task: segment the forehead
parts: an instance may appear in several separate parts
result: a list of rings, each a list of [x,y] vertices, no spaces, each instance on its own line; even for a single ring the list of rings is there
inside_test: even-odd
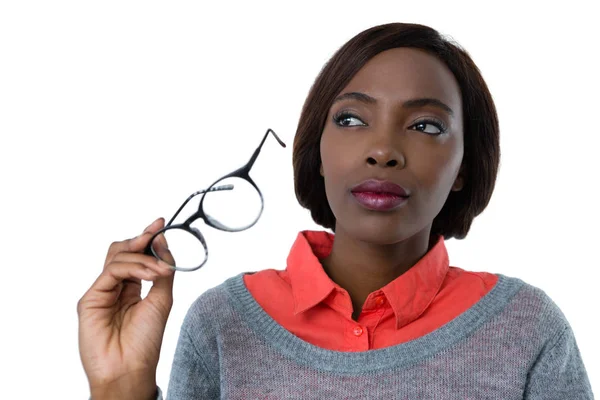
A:
[[[376,98],[383,103],[401,103],[409,99],[429,97],[438,99],[449,105],[453,110],[460,112],[461,106],[460,88],[453,74],[442,61],[422,50],[411,48],[395,48],[379,53],[368,61],[356,74],[349,83],[341,92],[357,91],[366,93]]]

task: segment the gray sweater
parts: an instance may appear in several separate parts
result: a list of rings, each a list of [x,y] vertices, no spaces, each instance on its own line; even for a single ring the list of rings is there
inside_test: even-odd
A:
[[[182,326],[173,363],[168,390],[168,400],[195,399],[477,399],[593,399],[591,388],[571,327],[560,309],[543,291],[518,279],[499,274],[497,285],[470,309],[436,330],[417,339],[385,348],[361,352],[340,352],[320,348],[298,338],[274,321],[257,303],[247,289],[240,274],[205,292],[190,307]]]

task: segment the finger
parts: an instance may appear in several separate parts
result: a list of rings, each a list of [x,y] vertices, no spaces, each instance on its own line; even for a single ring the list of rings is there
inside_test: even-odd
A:
[[[158,255],[160,259],[171,265],[175,265],[175,261],[168,247],[168,244],[166,240],[165,235],[161,233],[161,234],[157,236],[155,240],[156,240],[157,244],[154,248]]]
[[[147,245],[150,239],[156,232],[164,227],[164,220],[162,217],[157,219],[147,227],[144,229],[143,233],[133,238],[121,241],[113,242],[109,247],[105,261],[105,266],[112,261],[116,254],[122,252],[142,252]]]
[[[80,316],[86,309],[93,308],[105,308],[112,307],[120,296],[124,287],[130,282],[136,283],[142,280],[152,281],[159,276],[156,272],[140,264],[132,263],[112,263],[109,268],[105,269],[79,301],[77,309]]]
[[[113,262],[107,267],[92,286],[90,290],[98,292],[109,292],[114,290],[119,284],[125,280],[139,280],[154,281],[159,275],[159,273],[139,263],[123,262]]]
[[[164,218],[160,217],[159,217],[148,226],[144,229],[143,233],[149,232],[151,231],[155,232],[156,231],[164,226]]]
[[[159,259],[155,257],[144,254],[138,253],[119,253],[115,255],[112,263],[108,265],[110,266],[114,263],[122,263],[139,264],[152,271],[156,273],[157,277],[162,276],[170,276],[173,271],[173,269],[170,265]],[[167,258],[169,253],[164,255]]]
[[[166,321],[171,309],[173,301],[173,290],[174,276],[175,272],[171,266],[175,265],[175,261],[170,251],[164,234],[161,234],[156,237],[156,244],[154,248],[160,259],[158,263],[162,271],[161,276],[155,280],[145,300],[153,304],[156,309],[160,310]]]
[[[118,298],[128,301],[124,299],[141,298],[142,284],[141,280],[128,279],[123,281],[121,287],[121,291]]]
[[[142,256],[145,258],[149,258],[152,260],[150,264],[150,269],[157,274],[156,278],[153,281],[155,286],[163,277],[171,278],[171,286],[170,291],[172,294],[172,283],[174,270],[166,263],[150,256]],[[140,297],[141,294],[142,284],[140,280],[131,279],[127,279],[123,281],[122,289],[120,297],[125,298],[133,296]],[[159,302],[162,308],[166,310],[165,317],[167,317],[172,303],[172,295],[170,296],[163,296]],[[139,254],[131,253],[121,253],[125,259],[131,257],[135,260],[136,256],[140,256]]]
[[[120,253],[116,254],[112,263],[122,263],[139,264],[152,271],[156,274],[156,277],[162,277],[170,276],[173,271],[172,267],[164,261],[153,256],[139,253]],[[172,259],[169,255],[170,253],[166,254],[162,253],[164,257]]]
[[[123,252],[115,254],[111,262],[112,263],[117,262],[128,263],[136,263],[141,264],[150,269],[156,272],[160,272],[160,268],[158,264],[158,260],[153,256],[148,255],[141,253],[135,253]]]
[[[159,234],[161,235],[157,235],[156,240],[158,240],[158,242],[163,248],[168,249],[168,243],[165,237],[164,233]]]
[[[147,295],[145,300],[153,304],[163,315],[166,321],[172,307],[173,301],[173,287],[175,272],[170,266],[163,262],[160,262],[161,266],[165,268],[165,272],[169,274],[159,276],[154,282]]]

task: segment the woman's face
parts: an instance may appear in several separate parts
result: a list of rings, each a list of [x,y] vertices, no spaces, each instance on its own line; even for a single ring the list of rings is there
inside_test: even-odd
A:
[[[461,169],[463,154],[463,127],[460,89],[453,75],[443,62],[423,51],[411,48],[394,48],[378,54],[365,65],[339,94],[329,111],[320,144],[322,162],[321,173],[324,178],[327,198],[336,220],[336,233],[344,233],[363,241],[381,244],[392,244],[409,238],[418,233],[429,236],[432,222],[443,206],[451,190],[460,190],[464,185]],[[406,191],[407,197],[402,197],[398,187],[386,183],[398,185]],[[359,184],[373,179],[372,186]],[[357,94],[338,99],[349,92]]]

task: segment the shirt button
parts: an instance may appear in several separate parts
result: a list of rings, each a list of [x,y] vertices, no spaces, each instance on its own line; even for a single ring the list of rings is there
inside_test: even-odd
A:
[[[356,326],[353,331],[353,332],[355,336],[359,336],[363,333],[363,329],[359,326]]]
[[[378,306],[382,306],[385,302],[385,298],[382,296],[375,298],[375,304]]]

